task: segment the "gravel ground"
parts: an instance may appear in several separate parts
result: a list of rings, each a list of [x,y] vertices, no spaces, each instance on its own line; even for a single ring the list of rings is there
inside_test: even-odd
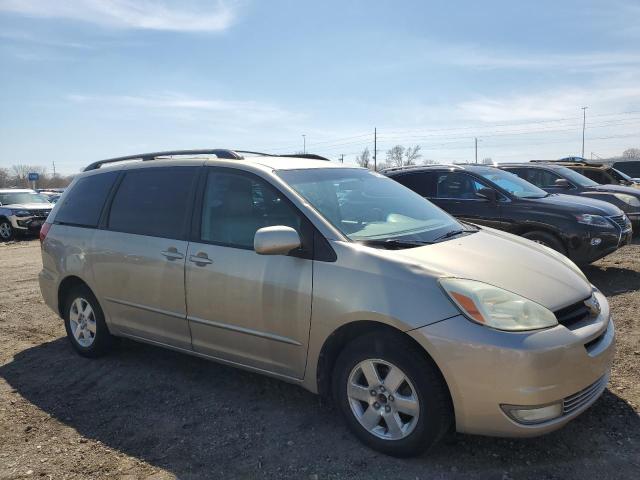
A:
[[[64,336],[63,324],[42,302],[37,283],[37,273],[41,265],[38,240],[0,244],[0,479],[25,478],[118,478],[122,479],[261,478],[331,479],[372,478],[407,479],[448,478],[537,479],[640,478],[640,335],[638,315],[640,308],[640,244],[629,245],[584,271],[610,299],[618,333],[618,347],[610,387],[593,407],[562,430],[540,438],[520,440],[454,435],[420,458],[404,460],[385,457],[362,446],[346,430],[335,411],[319,402],[317,397],[296,386],[158,348],[123,341],[113,354],[98,360],[87,360],[73,353]]]

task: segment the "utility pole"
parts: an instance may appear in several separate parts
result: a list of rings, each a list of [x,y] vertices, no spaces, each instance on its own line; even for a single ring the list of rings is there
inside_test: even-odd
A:
[[[303,154],[306,154],[306,135],[304,134],[302,134],[303,140]]]
[[[53,169],[53,177],[56,177],[56,172],[55,161],[52,161]]]
[[[476,136],[475,138],[475,162],[477,165],[478,161],[478,140]]]
[[[374,171],[377,171],[377,128],[374,128]]]
[[[583,106],[585,107],[581,107],[583,111],[583,121],[582,140],[582,152],[581,157],[584,158],[584,150],[585,138],[586,118],[586,112],[587,106]]]
[[[344,161],[344,154],[341,154],[340,161],[342,164]]]

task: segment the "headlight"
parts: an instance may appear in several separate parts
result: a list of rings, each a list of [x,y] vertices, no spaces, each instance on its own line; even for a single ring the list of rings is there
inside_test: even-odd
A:
[[[514,331],[524,331],[552,327],[558,324],[555,315],[545,307],[521,296],[494,286],[477,281],[457,278],[441,278],[440,284],[451,299],[469,319],[479,324],[501,330]]]
[[[606,228],[614,228],[612,223],[604,216],[588,214],[576,215],[578,223]]]
[[[636,207],[640,207],[640,200],[636,197],[632,195],[620,193],[615,193],[614,196],[621,201],[631,206]]]
[[[32,214],[27,210],[12,210],[12,214],[15,216],[20,217],[24,217],[29,216]]]

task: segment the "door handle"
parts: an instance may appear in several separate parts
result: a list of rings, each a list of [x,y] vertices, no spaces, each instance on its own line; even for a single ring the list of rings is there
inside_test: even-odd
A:
[[[204,252],[198,252],[197,254],[189,256],[189,261],[193,262],[194,263],[198,266],[204,266],[213,263],[213,261],[212,260],[208,258],[207,254]]]
[[[171,261],[174,260],[183,259],[184,255],[181,253],[179,253],[175,247],[169,247],[166,251],[162,251],[161,254],[169,260]]]

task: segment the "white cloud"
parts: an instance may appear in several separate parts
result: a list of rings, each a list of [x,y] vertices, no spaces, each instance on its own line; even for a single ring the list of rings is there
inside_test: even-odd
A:
[[[176,31],[223,31],[230,27],[235,19],[234,11],[227,2],[220,0],[205,2],[154,1],[148,0],[0,0],[0,10],[30,16],[48,18],[62,18],[92,23],[108,27]]]
[[[196,113],[203,112],[207,114],[207,118],[218,118],[224,123],[230,124],[236,121],[250,123],[260,123],[285,120],[294,121],[297,115],[274,105],[252,101],[241,101],[221,99],[208,99],[198,98],[178,93],[163,93],[152,95],[93,95],[71,94],[66,97],[69,101],[80,104],[91,104],[114,108],[130,108],[162,111],[171,115],[184,117],[186,112]]]

